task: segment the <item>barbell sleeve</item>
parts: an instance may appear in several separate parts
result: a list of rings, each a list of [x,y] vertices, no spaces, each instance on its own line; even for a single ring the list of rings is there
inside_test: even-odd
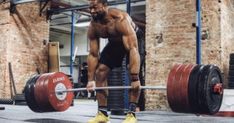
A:
[[[107,89],[108,90],[119,90],[128,89],[132,89],[132,87],[130,86],[109,86],[107,87],[95,87],[94,89],[95,91],[99,90],[103,90]],[[87,91],[87,88],[72,88],[74,89],[60,90],[56,90],[56,93],[72,92],[79,91]],[[145,89],[160,90],[166,90],[166,86],[141,86],[140,89]]]

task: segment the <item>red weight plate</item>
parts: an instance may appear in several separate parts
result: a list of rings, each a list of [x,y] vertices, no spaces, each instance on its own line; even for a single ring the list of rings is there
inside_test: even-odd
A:
[[[196,65],[190,64],[186,64],[188,65],[185,65],[184,69],[183,69],[181,78],[178,85],[180,85],[180,89],[178,90],[179,92],[179,98],[178,98],[180,107],[179,112],[185,112],[183,113],[190,112],[191,112],[191,109],[189,103],[188,87],[189,78],[191,73],[193,69]]]
[[[72,84],[68,77],[63,73],[59,72],[57,72],[52,74],[51,74],[49,78],[48,79],[48,83],[47,92],[49,95],[49,101],[51,105],[55,110],[56,111],[64,111],[68,109],[72,103],[73,97],[73,92],[67,92],[65,97],[64,95],[62,99],[57,96],[55,92],[56,88],[61,87],[61,86],[67,89],[72,89]]]
[[[176,74],[178,70],[182,65],[183,64],[175,64],[172,68],[169,74],[167,84],[167,97],[169,105],[170,106],[173,111],[174,109],[175,105],[174,103],[174,99],[175,101],[177,97],[176,97],[174,93],[175,87],[174,83],[176,75]]]
[[[49,101],[49,94],[47,90],[48,90],[48,86],[49,80],[48,81],[49,77],[53,74],[51,73],[45,73],[47,74],[43,74],[47,76],[45,77],[43,82],[42,80],[41,88],[42,89],[40,89],[42,94],[40,94],[45,96],[41,97],[42,101],[43,99],[43,104],[45,104],[43,108],[44,108],[43,111],[46,112],[50,112],[55,111],[51,105]]]
[[[36,88],[34,92],[35,92],[35,98],[38,103],[38,104],[40,108],[40,112],[50,112],[55,110],[52,107],[49,102],[49,98],[48,100],[49,95],[46,90],[48,89],[46,88],[48,84],[48,79],[51,74],[49,73],[45,73],[47,74],[42,74],[39,78],[36,83]]]
[[[189,109],[188,94],[188,82],[190,74],[193,69],[196,65],[188,64],[182,64],[178,65],[175,65],[172,69],[169,75],[168,80],[167,89],[167,93],[168,101],[169,105],[173,111],[178,112],[188,112],[190,108]]]
[[[43,103],[44,99],[43,101],[43,97],[47,95],[44,95],[43,94],[41,90],[43,88],[41,86],[43,85],[44,79],[48,76],[45,74],[44,74],[40,75],[40,76],[36,82],[35,85],[34,93],[35,95],[35,99],[40,108],[43,108],[46,104]]]
[[[187,65],[182,64],[177,71],[175,75],[175,77],[173,85],[174,86],[173,90],[174,96],[173,107],[171,107],[173,111],[178,112],[180,112],[181,108],[181,101],[180,103],[182,97],[181,96],[180,90],[184,88],[182,86],[184,85],[181,85],[181,81],[183,72],[186,66]]]

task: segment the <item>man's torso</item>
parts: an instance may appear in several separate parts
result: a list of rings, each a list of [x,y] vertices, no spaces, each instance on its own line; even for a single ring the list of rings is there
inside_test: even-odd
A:
[[[122,36],[121,31],[120,33],[117,29],[119,23],[122,23],[119,21],[122,21],[120,17],[114,17],[110,16],[110,17],[106,23],[94,22],[93,25],[95,29],[96,36],[100,38],[107,38],[111,44],[111,42],[122,42],[123,40],[122,41]],[[120,10],[119,13],[120,14],[123,16],[126,16],[122,14]],[[126,17],[122,18],[122,19],[126,19],[124,18]],[[110,11],[111,13],[111,10]]]
[[[121,34],[117,32],[116,27],[116,20],[112,19],[111,21],[104,25],[99,23],[95,23],[96,33],[97,37],[103,38],[107,38],[109,41],[110,42],[122,42],[122,36]]]

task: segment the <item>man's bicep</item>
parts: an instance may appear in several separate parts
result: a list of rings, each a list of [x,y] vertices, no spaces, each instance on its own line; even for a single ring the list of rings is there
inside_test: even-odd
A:
[[[127,49],[128,50],[132,48],[137,48],[138,47],[137,42],[137,38],[135,33],[131,33],[133,34],[123,35],[122,39],[123,37],[123,40],[124,44]]]
[[[97,55],[99,50],[99,40],[97,39],[89,39],[89,45],[90,49],[89,52],[94,55]]]
[[[97,54],[97,53],[99,49],[99,40],[96,36],[95,31],[93,27],[94,26],[90,26],[88,30],[88,37],[87,35],[89,42],[89,48],[90,48],[89,52],[92,54]]]

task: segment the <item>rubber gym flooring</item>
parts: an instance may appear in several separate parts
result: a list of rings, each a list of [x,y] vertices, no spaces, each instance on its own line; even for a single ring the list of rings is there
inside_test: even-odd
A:
[[[0,110],[0,123],[85,123],[96,114],[97,110],[97,103],[92,100],[75,100],[74,105],[64,112],[36,113],[32,112],[27,106],[3,105],[0,104],[0,107],[5,107],[5,110]],[[178,113],[163,111],[143,111],[145,112],[141,112],[137,113],[138,123],[234,123],[234,117],[227,117],[207,116],[198,116],[194,114],[188,114]],[[111,118],[111,123],[121,123],[125,116],[118,116],[112,115]]]

